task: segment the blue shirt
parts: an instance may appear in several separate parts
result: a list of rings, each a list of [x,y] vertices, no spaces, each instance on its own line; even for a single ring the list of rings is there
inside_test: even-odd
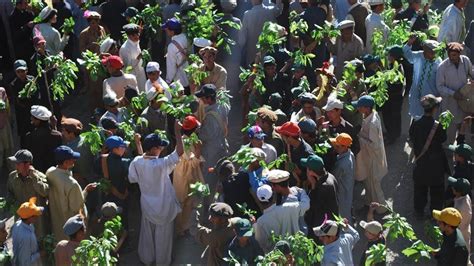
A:
[[[26,224],[22,220],[18,220],[12,227],[13,253],[13,265],[19,266],[40,265],[41,263],[39,250],[35,233],[34,226]]]
[[[252,189],[256,194],[256,192],[259,187],[265,184],[268,184],[268,180],[267,177],[262,176],[264,167],[260,167],[260,168],[254,171],[250,172],[248,172],[249,178],[249,182]]]
[[[348,224],[347,232],[341,231],[339,238],[335,241],[329,244],[324,247],[324,253],[321,265],[354,265],[352,254],[352,250],[355,245],[360,238],[358,232],[352,227]]]
[[[354,178],[355,162],[355,158],[352,152],[349,150],[342,154],[337,155],[337,160],[334,168],[332,173],[333,173],[337,181],[338,186],[337,197],[339,205],[339,213],[342,217],[347,218],[350,223],[352,219],[351,210],[353,199]]]

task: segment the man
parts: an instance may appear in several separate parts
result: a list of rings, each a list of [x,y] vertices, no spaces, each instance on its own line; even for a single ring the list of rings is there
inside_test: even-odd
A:
[[[63,33],[61,37],[59,30],[54,27],[58,21],[58,10],[49,6],[45,6],[38,15],[40,23],[35,25],[34,30],[34,35],[36,35],[38,31],[43,37],[46,41],[46,50],[52,55],[58,55],[63,52],[69,40],[69,33]],[[62,25],[61,21],[59,21],[58,25]],[[64,17],[61,17],[62,20]]]
[[[180,22],[175,18],[171,18],[166,21],[162,26],[165,31],[167,36],[172,39],[170,43],[169,43],[167,48],[166,65],[166,81],[169,83],[176,81],[179,81],[187,90],[187,94],[190,94],[189,87],[189,82],[186,74],[184,70],[188,65],[187,58],[188,60],[187,48],[188,50],[188,43],[186,35],[182,31],[182,27]]]
[[[354,33],[358,36],[363,40],[363,44],[366,45],[367,41],[366,29],[365,25],[365,21],[370,12],[368,7],[366,3],[361,3],[357,0],[348,0],[348,3],[351,5],[348,12],[346,19],[354,21],[355,24],[354,29]]]
[[[360,144],[360,151],[356,156],[355,180],[364,181],[364,185],[366,192],[366,205],[372,202],[377,202],[383,204],[385,201],[384,194],[381,185],[381,179],[387,174],[388,169],[380,118],[374,109],[375,103],[374,99],[370,95],[366,95],[359,98],[359,100],[352,103],[352,104],[363,117],[362,126],[358,136]],[[382,208],[378,208],[376,212],[381,213],[387,211]]]
[[[266,156],[265,157],[265,163],[268,164],[276,160],[277,158],[277,153],[275,149],[272,145],[265,143],[264,139],[266,135],[261,128],[258,125],[250,127],[247,131],[247,133],[250,143],[244,146],[246,146],[252,148],[258,148],[262,149]]]
[[[448,179],[448,183],[454,195],[454,208],[460,212],[462,217],[461,222],[458,227],[462,234],[465,241],[468,252],[470,251],[471,235],[472,206],[471,199],[469,195],[471,189],[471,185],[467,179],[463,178],[455,178],[450,176]]]
[[[54,155],[54,150],[62,144],[62,140],[61,133],[54,129],[56,127],[49,124],[52,114],[45,106],[33,105],[31,108],[31,122],[34,128],[31,132],[27,133],[26,138],[26,143],[25,148],[29,150],[33,155],[33,166],[41,172],[45,173],[47,169],[55,164]]]
[[[107,96],[114,97],[118,99],[124,97],[125,93],[125,89],[128,85],[133,88],[137,88],[137,80],[135,76],[131,74],[124,73],[122,70],[124,64],[122,60],[119,56],[115,55],[111,55],[101,60],[102,64],[106,66],[107,71],[111,76],[103,81],[103,97]]]
[[[201,70],[209,74],[208,76],[202,80],[202,84],[214,84],[219,92],[221,90],[226,90],[227,72],[225,68],[215,62],[216,56],[218,50],[210,45],[199,50],[199,54],[203,61],[203,65],[201,66]]]
[[[461,223],[462,217],[459,211],[454,208],[446,208],[440,211],[436,209],[432,211],[433,218],[437,221],[439,228],[443,234],[443,241],[439,251],[434,251],[434,257],[437,259],[438,265],[467,265],[469,256],[466,245],[461,232],[458,228],[459,224]]]
[[[311,119],[314,121],[321,121],[321,113],[320,109],[316,106],[316,97],[314,94],[307,92],[303,92],[305,93],[301,93],[298,97],[298,100],[301,105],[301,109],[298,111],[293,112],[291,115],[290,121],[293,122],[297,123],[303,119]]]
[[[317,227],[313,228],[315,234],[324,246],[324,252],[321,265],[354,265],[352,254],[352,250],[360,238],[358,232],[346,221],[342,230],[335,221],[327,220],[324,223]]]
[[[368,3],[370,6],[372,13],[368,15],[365,21],[366,31],[366,53],[370,54],[373,53],[372,40],[373,33],[377,30],[381,30],[383,33],[383,39],[386,40],[390,29],[388,27],[384,22],[381,14],[384,10],[384,0],[369,0]]]
[[[203,175],[206,182],[211,187],[211,196],[214,192],[217,184],[217,178],[213,175],[208,173],[207,169],[214,166],[220,158],[226,156],[228,152],[227,133],[227,117],[229,110],[216,102],[216,86],[212,84],[205,84],[195,94],[205,106],[204,111],[204,116],[202,120],[202,125],[199,134],[199,138],[202,142],[202,148],[201,153],[205,160],[203,167]]]
[[[257,257],[263,255],[263,251],[255,238],[253,231],[252,225],[248,219],[244,219],[240,218],[234,224],[234,228],[235,236],[230,243],[228,248],[228,252],[230,252],[240,260],[238,261],[244,261],[248,263],[253,263]]]
[[[310,198],[310,209],[306,212],[305,221],[309,228],[313,228],[324,221],[326,216],[334,214],[338,214],[339,211],[338,206],[337,193],[338,186],[336,178],[324,168],[324,162],[321,157],[315,155],[311,155],[308,157],[302,158],[301,162],[306,168],[309,186],[308,194]],[[312,229],[308,231],[309,236],[315,240],[317,240]],[[322,202],[326,204],[317,204]]]
[[[145,91],[145,86],[146,78],[144,70],[142,64],[142,52],[140,46],[140,26],[132,23],[124,26],[123,29],[127,35],[127,39],[122,45],[120,49],[119,54],[122,59],[124,63],[124,67],[131,67],[130,75],[131,74],[135,75],[139,91]]]
[[[344,20],[338,23],[338,28],[342,34],[337,37],[334,44],[329,38],[327,41],[329,51],[337,58],[334,63],[335,67],[335,76],[337,80],[340,80],[345,66],[345,62],[358,58],[363,54],[364,50],[364,45],[362,40],[359,36],[354,33],[355,22],[351,20]]]
[[[145,91],[147,94],[150,90],[154,90],[160,93],[164,93],[166,97],[170,101],[172,97],[169,86],[163,78],[161,78],[161,75],[160,64],[157,62],[152,61],[147,63],[146,68],[146,73],[148,78],[145,84]]]
[[[61,121],[61,132],[63,140],[65,145],[71,148],[72,150],[77,151],[81,154],[81,157],[77,160],[73,169],[72,170],[74,178],[82,185],[87,184],[87,181],[94,176],[93,172],[94,156],[91,152],[89,145],[84,142],[84,137],[80,136],[83,129],[83,125],[79,120],[72,118],[66,118]]]
[[[332,137],[335,137],[339,134],[343,133],[347,133],[352,139],[351,151],[355,155],[359,154],[360,148],[358,137],[358,133],[360,130],[360,128],[355,128],[352,124],[345,120],[342,114],[344,107],[344,105],[339,99],[329,98],[327,104],[322,108],[325,112],[325,117],[327,120],[324,125],[325,126],[327,125],[329,135]],[[325,157],[325,164],[327,169],[331,171],[337,159],[337,154],[332,148]]]
[[[190,230],[191,235],[193,235],[197,241],[199,243],[206,246],[207,254],[207,265],[215,266],[224,264],[224,258],[228,256],[226,252],[235,234],[234,234],[230,217],[231,218],[233,215],[233,210],[227,203],[217,202],[211,204],[209,208],[209,221],[213,228],[206,227],[198,223],[196,226],[192,226]],[[199,217],[196,210],[194,214],[195,219],[192,219],[196,222],[198,221]]]
[[[140,116],[148,121],[148,125],[142,128],[142,135],[147,135],[153,132],[158,129],[169,133],[173,132],[172,128],[174,119],[165,112],[161,110],[161,106],[169,101],[165,94],[160,93],[156,90],[152,89],[146,93],[147,100],[149,101],[149,106],[145,108]]]
[[[437,56],[435,51],[439,45],[438,42],[431,40],[424,41],[422,45],[424,51],[412,51],[412,47],[416,40],[416,36],[411,36],[406,44],[403,48],[404,56],[409,63],[413,64],[413,82],[410,89],[409,96],[409,114],[413,120],[418,120],[423,116],[424,112],[420,101],[423,96],[430,94],[436,96],[440,95],[436,86],[436,78],[439,64],[441,63],[441,59]]]
[[[102,121],[107,118],[115,121],[119,123],[123,122],[126,109],[125,107],[119,107],[119,103],[120,103],[118,99],[112,95],[107,95],[103,97],[103,101],[106,111],[101,117],[99,121],[99,125],[102,125]]]
[[[461,55],[463,48],[462,44],[456,42],[452,42],[447,45],[448,58],[439,64],[439,67],[436,76],[436,82],[439,93],[443,97],[442,108],[443,111],[448,110],[454,115],[453,123],[448,130],[448,143],[453,143],[456,136],[456,132],[466,115],[460,107],[457,101],[463,99],[460,89],[466,85],[471,77],[473,77],[472,64],[468,57]]]
[[[305,232],[307,231],[307,227],[304,220],[304,215],[306,211],[310,208],[310,200],[304,189],[294,186],[290,187],[289,184],[290,173],[286,171],[276,169],[269,171],[267,175],[268,181],[271,186],[276,198],[277,207],[285,203],[295,202],[300,205],[301,213],[301,217],[299,217],[299,226],[301,231]]]
[[[267,253],[272,250],[273,246],[271,241],[272,233],[276,236],[285,236],[288,234],[294,234],[301,230],[299,226],[299,217],[304,215],[303,205],[296,202],[290,202],[277,206],[273,201],[273,193],[272,188],[268,185],[263,185],[257,189],[257,197],[264,209],[262,214],[253,225],[255,237],[263,251]]]
[[[453,4],[451,4],[444,10],[442,18],[439,29],[438,38],[438,42],[443,42],[447,43],[454,42],[463,43],[466,36],[465,16],[464,11],[468,4],[468,0],[454,0]]]
[[[366,250],[361,257],[359,265],[365,265],[368,256],[367,251],[372,247],[377,244],[381,244],[385,245],[386,243],[384,236],[382,224],[374,220],[374,215],[375,209],[381,204],[375,203],[370,203],[369,210],[367,214],[367,221],[360,220],[359,224],[364,230],[364,234],[367,239],[367,245]],[[385,262],[374,264],[377,266],[384,266]]]
[[[242,50],[242,56],[245,60],[244,61],[244,65],[252,64],[255,60],[256,54],[257,53],[256,46],[258,39],[263,28],[264,23],[268,21],[272,22],[276,22],[276,17],[280,15],[282,8],[281,0],[278,0],[276,5],[272,6],[267,6],[262,4],[263,0],[251,0],[253,7],[249,10],[244,13],[242,21],[242,26],[239,33],[238,43]]]
[[[33,47],[31,43],[31,39],[32,31],[34,25],[33,21],[34,17],[34,13],[29,10],[28,5],[29,5],[27,0],[17,0],[15,4],[15,9],[10,15],[9,19],[10,27],[12,35],[12,41],[14,45],[15,59],[29,60],[34,52]]]
[[[339,206],[339,212],[342,217],[346,218],[350,223],[352,220],[352,208],[353,198],[354,182],[355,160],[354,155],[350,149],[352,142],[352,138],[346,133],[340,133],[337,137],[329,139],[333,147],[337,154],[337,160],[334,168],[332,172],[337,180],[338,188],[337,195]]]
[[[265,56],[263,59],[263,65],[264,69],[265,77],[262,82],[266,89],[264,94],[259,96],[257,100],[260,106],[268,105],[270,96],[275,92],[280,94],[284,98],[290,97],[291,93],[289,85],[289,78],[287,74],[282,73],[277,70],[276,60],[271,56]],[[282,109],[284,112],[288,112],[290,107],[289,102],[285,101],[283,104]]]
[[[296,166],[292,173],[295,180],[291,180],[296,182],[296,184],[299,184],[307,178],[306,173],[306,168],[301,164],[300,159],[305,158],[314,153],[313,149],[300,137],[301,131],[297,124],[293,122],[287,122],[281,126],[276,128],[276,132],[281,135],[287,147],[287,151],[290,159],[292,163]]]
[[[257,110],[257,118],[255,122],[262,130],[265,135],[264,140],[267,143],[273,146],[277,153],[277,157],[284,153],[285,149],[284,143],[281,137],[275,130],[274,125],[278,118],[275,112],[270,109],[266,107],[262,107]]]
[[[312,147],[316,144],[318,140],[317,129],[317,124],[311,119],[303,118],[302,120],[298,122],[298,127],[299,127],[301,131],[301,135],[304,141],[306,142]]]
[[[414,206],[417,217],[421,219],[424,215],[424,208],[427,203],[428,193],[428,189],[430,194],[430,210],[441,208],[443,203],[444,179],[445,172],[449,172],[449,168],[445,154],[442,146],[446,139],[446,131],[440,126],[438,121],[435,120],[434,116],[438,110],[442,98],[428,94],[422,98],[421,103],[425,111],[424,116],[411,124],[409,131],[410,140],[412,141],[416,164],[413,171],[414,187]]]
[[[20,139],[20,146],[23,147],[25,146],[25,140],[26,134],[32,130],[32,125],[30,119],[30,111],[34,101],[38,98],[37,92],[29,98],[24,99],[17,96],[20,91],[24,89],[24,88],[28,82],[34,79],[34,77],[28,74],[28,69],[26,61],[19,59],[14,62],[14,68],[16,77],[10,84],[8,94],[11,98],[10,99],[10,103],[14,105],[15,115],[16,121],[17,133]]]
[[[427,14],[429,10],[430,6],[427,2],[424,6],[422,10],[420,10],[422,1],[420,0],[409,0],[407,8],[401,12],[395,15],[395,19],[400,21],[404,20],[408,20],[410,26],[412,31],[424,31],[428,30],[429,22]]]
[[[33,156],[28,150],[20,150],[15,153],[16,154],[8,159],[15,164],[16,170],[10,173],[7,183],[7,200],[13,203],[13,206],[19,206],[21,203],[26,202],[32,197],[36,197],[40,205],[45,205],[48,197],[49,187],[44,174],[33,168],[32,164]],[[47,217],[38,218],[35,223],[36,235],[38,239],[46,235],[48,222],[43,219]]]
[[[110,32],[111,38],[115,40],[121,40],[122,35],[121,32],[123,26],[127,23],[125,18],[121,14],[127,9],[127,5],[125,0],[111,1],[106,1],[99,5],[99,12],[102,16],[102,21],[105,28],[107,32]]]
[[[51,167],[46,173],[47,180],[50,187],[48,198],[51,217],[52,231],[57,241],[67,239],[67,237],[64,233],[63,228],[64,223],[71,217],[79,213],[83,214],[86,218],[87,210],[84,204],[84,199],[87,195],[88,192],[94,189],[96,185],[94,183],[87,185],[83,191],[78,183],[72,176],[70,171],[74,166],[75,161],[80,157],[79,153],[66,146],[60,146],[54,150],[54,156],[57,163],[57,167]]]
[[[173,244],[173,234],[174,220],[176,216],[181,210],[173,185],[169,176],[174,169],[184,151],[181,133],[181,126],[175,121],[176,143],[176,149],[169,155],[162,158],[158,158],[162,152],[170,142],[162,139],[158,134],[154,133],[147,135],[144,140],[143,145],[144,155],[136,157],[130,164],[128,176],[130,183],[138,183],[141,193],[140,201],[142,214],[140,234],[138,248],[138,252],[141,262],[148,264],[154,262],[157,264],[170,264]]]
[[[453,157],[454,161],[453,170],[452,176],[456,178],[466,178],[471,184],[473,180],[474,168],[474,164],[472,161],[472,157],[473,153],[472,149],[469,145],[465,143],[461,143],[458,141],[459,145],[449,145],[449,150],[453,152]]]
[[[75,215],[67,220],[63,227],[64,234],[68,236],[70,240],[61,240],[59,243],[58,242],[54,251],[54,257],[56,265],[72,265],[72,258],[75,254],[75,250],[80,244],[82,240],[86,239],[86,227],[83,218],[79,215]]]
[[[12,264],[20,266],[35,265],[41,265],[41,259],[37,239],[35,235],[35,229],[33,225],[38,218],[42,215],[44,208],[36,205],[36,198],[32,196],[29,201],[21,204],[16,213],[20,218],[13,226],[11,232],[12,232],[13,254]]]

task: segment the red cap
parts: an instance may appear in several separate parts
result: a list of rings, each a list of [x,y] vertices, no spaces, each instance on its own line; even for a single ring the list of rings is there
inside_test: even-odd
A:
[[[283,135],[288,136],[296,137],[300,136],[300,128],[299,128],[297,123],[291,122],[287,122],[282,125],[283,126],[276,127],[276,132]]]
[[[111,55],[107,57],[102,59],[102,64],[105,65],[110,64],[111,67],[115,68],[120,69],[123,67],[123,63],[122,59],[118,56],[114,55]]]
[[[183,121],[182,124],[182,128],[185,130],[191,130],[196,128],[200,126],[202,124],[193,116],[186,116]]]
[[[46,43],[46,41],[43,36],[40,35],[38,36],[38,35],[33,38],[33,42],[34,46],[36,46],[41,43]]]

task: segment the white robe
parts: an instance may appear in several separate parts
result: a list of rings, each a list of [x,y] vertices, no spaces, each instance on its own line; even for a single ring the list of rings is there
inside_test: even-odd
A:
[[[171,263],[171,255],[173,243],[173,236],[174,230],[173,225],[175,217],[181,210],[173,185],[171,182],[169,175],[174,169],[179,159],[177,152],[175,150],[173,153],[163,158],[153,158],[138,156],[131,162],[129,169],[129,179],[130,183],[138,183],[141,191],[141,198],[140,200],[142,212],[141,225],[138,250],[139,257],[142,262],[148,265],[154,261],[158,265]]]
[[[124,69],[129,66],[133,67],[130,73],[131,74],[135,75],[138,85],[138,89],[141,93],[145,91],[145,87],[146,77],[144,69],[142,65],[142,59],[137,60],[138,55],[142,52],[138,42],[135,43],[129,40],[128,40],[124,43],[123,43],[120,49],[119,54],[123,61],[124,65]]]

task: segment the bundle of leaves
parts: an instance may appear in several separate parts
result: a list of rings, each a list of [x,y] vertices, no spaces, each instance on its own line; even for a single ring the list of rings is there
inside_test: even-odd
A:
[[[40,76],[41,75],[37,75],[37,76],[27,82],[27,83],[23,88],[23,89],[18,92],[18,97],[21,99],[28,99],[32,97],[38,90],[37,80]]]
[[[105,78],[107,75],[107,71],[103,64],[102,63],[100,57],[95,53],[89,50],[84,51],[86,52],[82,52],[82,59],[78,58],[77,61],[79,65],[84,66],[89,73],[90,76],[93,81],[95,81],[100,78]]]
[[[281,44],[286,41],[285,32],[285,28],[275,23],[268,21],[264,23],[262,31],[259,36],[256,47],[262,54],[266,54],[274,51],[275,47],[279,46]]]
[[[209,76],[210,73],[208,71],[204,71],[203,68],[203,62],[199,56],[194,54],[190,54],[188,58],[190,63],[186,68],[185,66],[185,71],[196,86],[200,86],[202,81]]]
[[[191,103],[195,102],[194,95],[189,95],[191,96],[187,96],[180,98],[175,98],[170,102],[165,102],[161,104],[160,110],[161,110],[175,118],[181,120],[192,113],[191,107]]]
[[[403,45],[407,42],[410,37],[411,33],[411,28],[408,21],[406,20],[402,20],[397,23],[391,27],[391,29],[388,35],[387,41],[385,43],[386,47],[389,47],[394,45],[398,45],[402,46]]]
[[[230,100],[232,97],[229,93],[231,91],[227,90],[221,89],[217,91],[216,102],[220,105],[229,110],[231,109],[231,105]]]
[[[295,51],[290,53],[290,55],[292,58],[294,63],[297,64],[304,66],[312,66],[312,62],[311,60],[317,56],[312,53],[305,53],[300,49],[296,49]]]
[[[247,203],[243,203],[242,205],[237,203],[236,205],[238,209],[244,216],[248,217],[252,217],[256,215],[257,213],[257,211],[253,210],[248,208]]]
[[[309,27],[308,26],[307,22],[297,16],[295,11],[292,11],[290,15],[290,28],[289,26],[290,34],[292,34],[294,36],[300,36],[307,33]]]
[[[105,178],[101,178],[97,183],[97,188],[101,191],[107,194],[108,193],[109,193],[112,186],[110,179]]]
[[[262,80],[263,80],[265,76],[263,68],[260,64],[253,64],[251,68],[252,69],[245,69],[241,67],[240,68],[241,72],[239,76],[240,81],[245,82],[251,77],[255,77],[253,81],[253,89],[261,95],[265,93],[266,89],[263,84]]]
[[[279,168],[287,162],[288,162],[289,158],[290,157],[286,154],[281,154],[278,158],[268,164],[265,165],[265,166],[268,170],[277,169]],[[264,163],[263,160],[262,162]]]
[[[451,123],[454,118],[453,114],[448,110],[447,110],[443,112],[442,112],[439,117],[439,121],[442,126],[444,130],[447,130]]]
[[[145,69],[148,62],[152,61],[152,58],[150,53],[148,49],[143,49],[141,53],[142,55],[142,65]]]
[[[81,133],[81,138],[83,138],[84,143],[88,146],[92,154],[98,154],[100,151],[102,147],[105,140],[105,136],[101,133],[103,129],[99,127],[92,124],[90,124],[91,129],[88,131]]]
[[[61,55],[49,56],[45,58],[45,66],[55,66],[56,69],[52,83],[50,85],[50,89],[52,92],[54,100],[64,100],[65,95],[67,94],[75,88],[75,80],[78,80],[77,74],[79,70],[75,63],[72,60],[63,58]]]
[[[391,213],[382,219],[387,220],[383,225],[384,228],[388,229],[387,239],[393,241],[400,237],[406,238],[411,241],[417,239],[417,238],[411,225],[407,222],[406,218],[395,212],[389,207],[385,206],[389,211]]]
[[[199,182],[193,183],[195,184],[190,184],[190,194],[189,192],[188,196],[196,196],[202,198],[206,197],[210,195],[210,189],[208,184],[204,184],[198,181]]]
[[[153,39],[153,40],[157,40],[161,39],[161,35],[162,31],[161,27],[162,21],[161,15],[162,13],[161,6],[157,3],[155,4],[151,4],[145,7],[144,9],[131,19],[131,23],[134,23],[143,27],[143,32],[146,36]]]
[[[324,38],[329,38],[331,39],[340,36],[340,30],[335,27],[332,23],[325,21],[325,23],[322,27],[318,25],[313,25],[316,27],[315,28],[310,34],[313,40],[317,42],[318,46]]]
[[[369,94],[374,98],[374,99],[377,106],[382,107],[388,99],[388,85],[390,84],[403,83],[405,78],[403,74],[400,70],[399,62],[395,61],[392,68],[383,71],[379,71],[374,75],[366,79],[366,83],[368,83],[370,87],[374,87],[377,89]]]
[[[246,146],[242,146],[235,154],[229,157],[229,160],[236,164],[240,165],[242,168],[247,169],[249,165],[257,159],[252,153],[251,148]]]
[[[366,252],[367,258],[366,256],[365,266],[369,266],[387,262],[386,261],[387,249],[385,244],[379,243],[380,244],[372,245]]]
[[[185,150],[188,151],[196,144],[202,143],[201,142],[198,136],[194,131],[191,135],[184,138],[183,139],[183,145]]]
[[[254,125],[257,118],[257,109],[254,109],[247,114],[247,118],[248,122],[246,126],[241,129],[241,132],[247,132],[250,127]]]
[[[230,45],[235,45],[235,41],[229,38],[228,34],[222,30],[222,27],[226,26],[237,29],[240,29],[240,25],[234,22],[223,19],[225,14],[217,12],[212,1],[206,0],[196,0],[194,9],[187,12],[185,16],[181,14],[178,17],[184,27],[188,38],[191,40],[198,37],[209,39],[214,39],[217,47],[223,47],[226,52],[230,54]]]
[[[285,255],[278,249],[273,249],[273,250],[265,254],[265,256],[258,256],[255,262],[259,265],[285,265],[287,264],[287,260]],[[242,261],[238,261],[239,263],[243,263]]]
[[[118,235],[121,231],[122,225],[120,216],[116,216],[115,218],[105,223],[105,227],[104,231],[100,237],[90,236],[90,239],[86,239],[81,241],[79,246],[75,249],[75,253],[72,257],[72,260],[75,265],[107,265],[105,266],[114,265],[118,262],[117,258],[112,255],[113,251],[116,249],[118,240]]]
[[[314,264],[322,261],[324,251],[322,246],[318,246],[313,240],[309,238],[303,233],[299,231],[296,234],[283,236],[277,236],[272,233],[272,241],[275,245],[275,243],[281,240],[285,240],[290,244],[290,248],[295,259],[296,265],[314,265]]]
[[[424,230],[425,234],[428,238],[430,240],[436,243],[438,247],[442,245],[441,244],[443,240],[443,235],[441,231],[438,226],[434,226],[428,221],[426,221],[424,226]]]
[[[414,262],[418,262],[423,259],[428,260],[431,258],[430,253],[435,250],[434,249],[420,240],[416,240],[410,247],[406,248],[402,251],[402,255],[403,254],[414,261]]]
[[[384,57],[386,47],[388,47],[385,42],[384,33],[381,29],[376,29],[373,34],[370,40],[372,45],[372,50],[373,50],[372,54],[376,55],[382,58]]]
[[[72,33],[73,33],[75,24],[73,17],[70,17],[65,19],[63,24],[60,28],[63,34],[66,35]]]

